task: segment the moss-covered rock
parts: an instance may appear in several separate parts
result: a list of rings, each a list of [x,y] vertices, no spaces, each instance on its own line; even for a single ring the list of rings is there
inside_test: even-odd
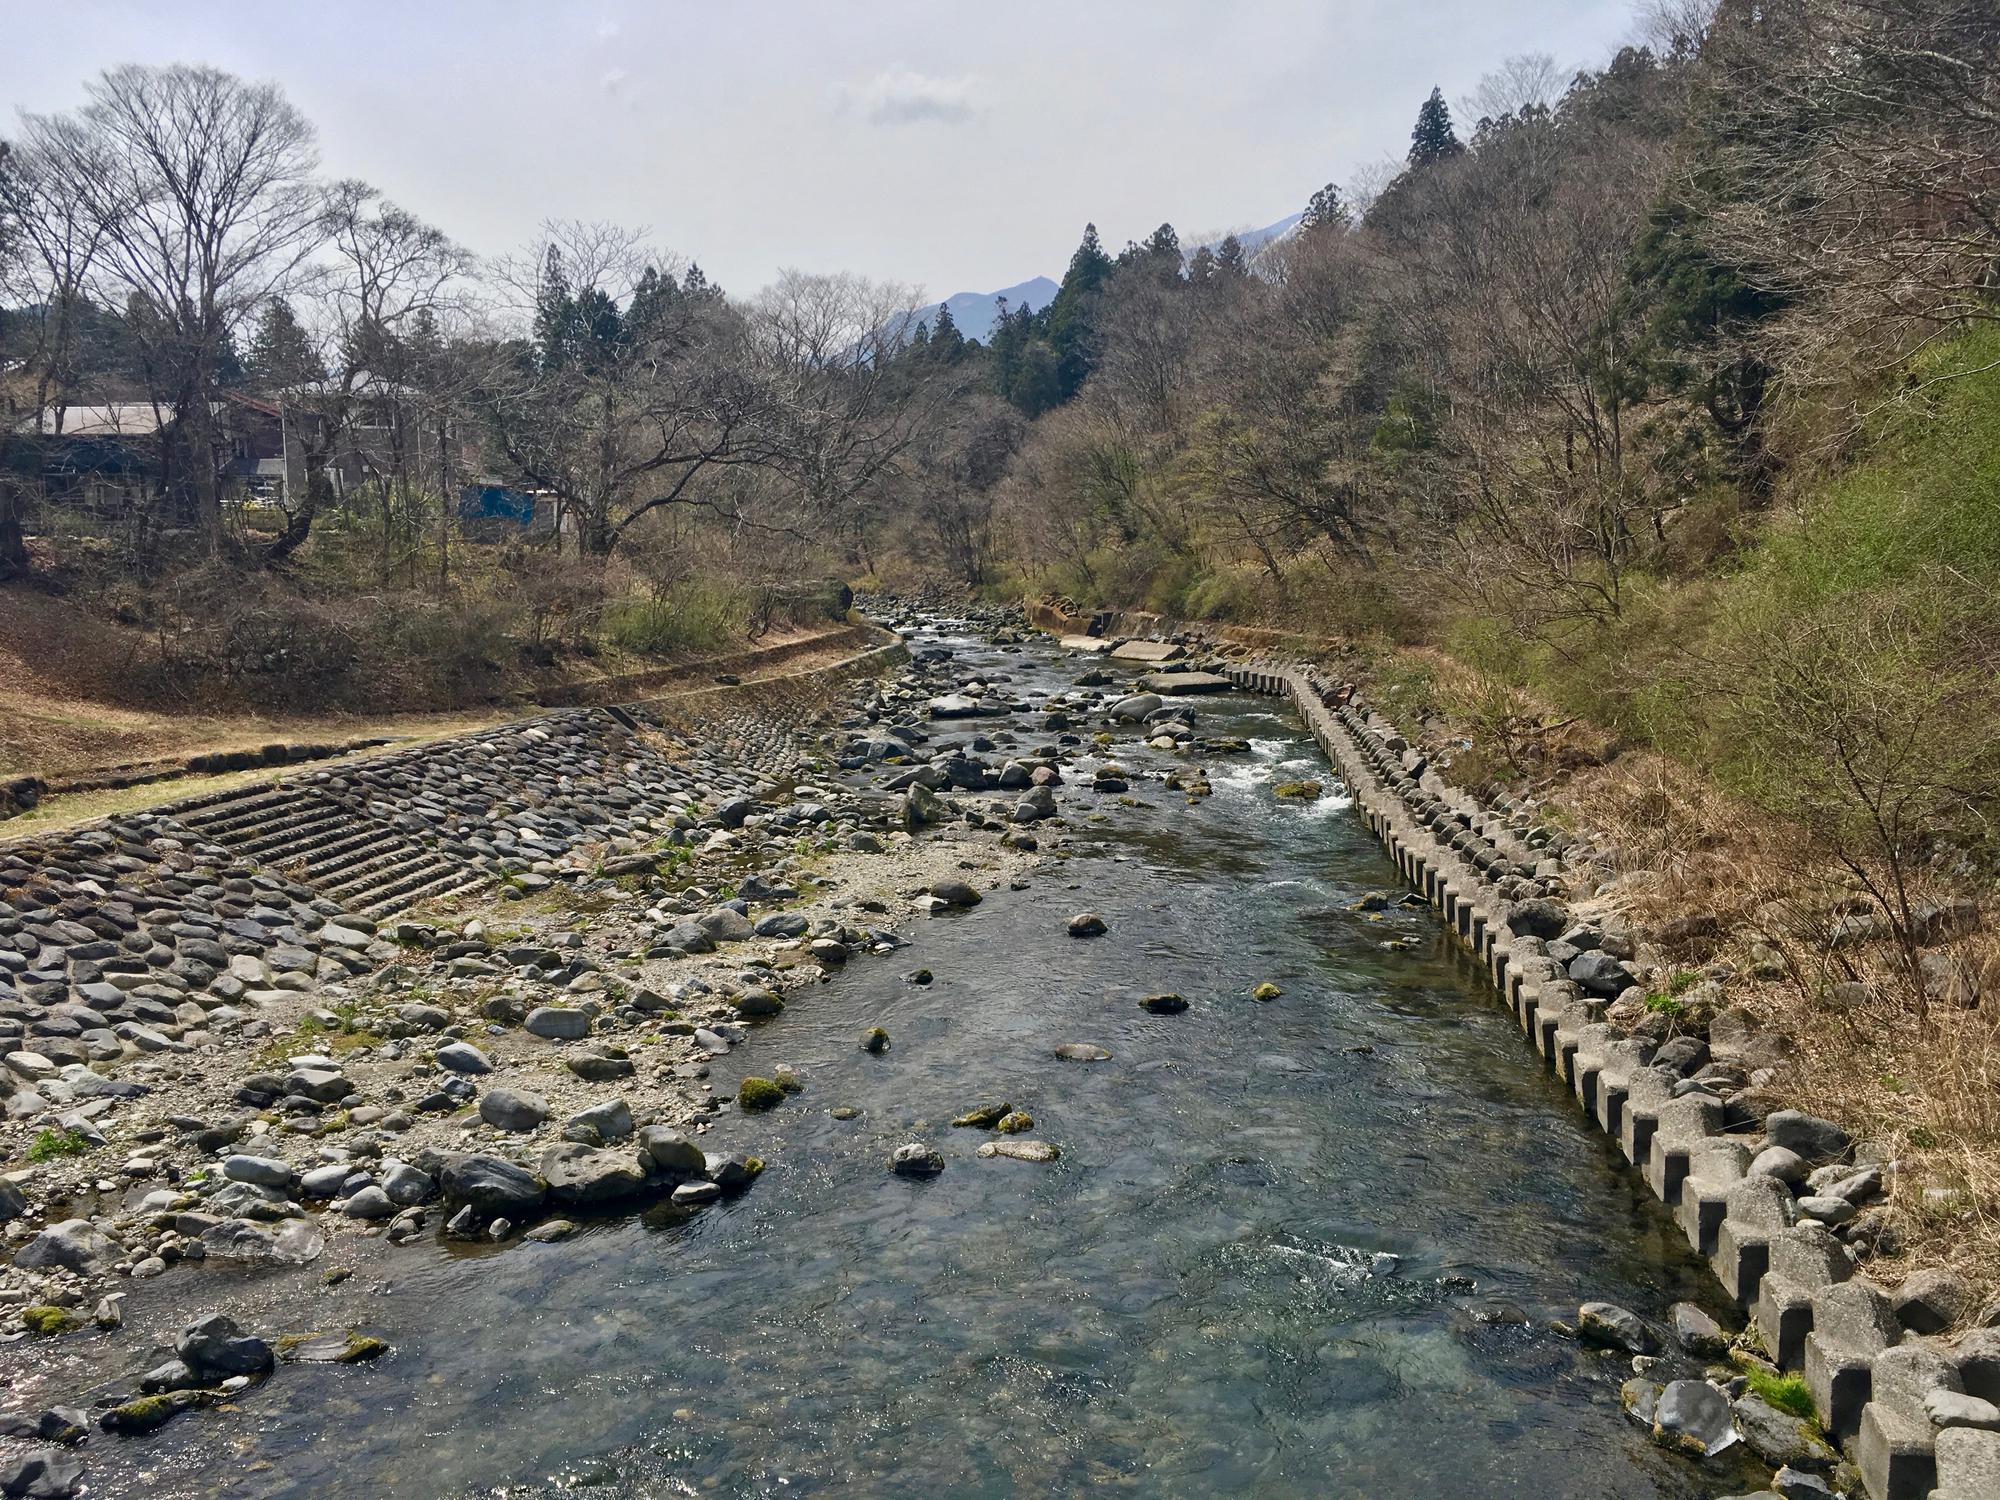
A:
[[[1315,780],[1305,779],[1278,783],[1273,788],[1273,794],[1280,799],[1314,801],[1321,797],[1324,789],[1321,783]]]
[[[742,1080],[738,1090],[737,1101],[740,1107],[748,1111],[762,1111],[771,1109],[784,1100],[785,1092],[774,1080],[750,1075]]]
[[[864,1035],[861,1044],[863,1050],[872,1054],[879,1055],[889,1050],[891,1046],[890,1036],[883,1027],[871,1027]]]
[[[391,1346],[379,1337],[357,1333],[350,1333],[341,1351],[336,1357],[336,1363],[353,1364],[371,1361],[391,1352]]]
[[[1035,1123],[1032,1115],[1024,1111],[1015,1110],[1008,1113],[997,1121],[994,1128],[1002,1134],[1019,1134],[1033,1129]]]
[[[1259,1001],[1269,1001],[1280,997],[1283,992],[1279,986],[1272,982],[1266,981],[1258,984],[1252,992],[1252,997]]]
[[[100,1419],[100,1424],[106,1431],[125,1434],[140,1434],[156,1430],[180,1412],[195,1404],[195,1396],[191,1392],[175,1391],[162,1394],[138,1397],[113,1408]]]
[[[988,1129],[994,1128],[1000,1120],[1012,1112],[1012,1105],[1006,1102],[998,1102],[976,1106],[952,1120],[952,1125],[958,1127]]]
[[[1178,1014],[1189,1009],[1189,1003],[1178,993],[1169,992],[1145,996],[1139,1003],[1141,1007],[1150,1013],[1158,1015]]]
[[[32,1333],[43,1335],[55,1335],[70,1331],[78,1326],[78,1319],[71,1310],[48,1304],[36,1304],[22,1309],[20,1316],[21,1322]]]

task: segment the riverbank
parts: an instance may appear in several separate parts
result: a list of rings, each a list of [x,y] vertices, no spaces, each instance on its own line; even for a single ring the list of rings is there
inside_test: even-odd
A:
[[[1701,1302],[1694,1269],[1581,1132],[1569,1127],[1435,926],[1381,889],[1390,877],[1296,725],[1239,696],[1148,696],[1142,668],[1049,657],[995,617],[919,633],[910,672],[871,715],[866,688],[813,732],[718,721],[691,736],[718,775],[760,762],[763,796],[703,800],[687,842],[765,845],[734,863],[717,847],[640,875],[608,849],[537,894],[393,921],[434,928],[349,985],[358,1003],[311,1046],[360,1092],[315,1111],[279,1100],[250,1142],[221,1142],[175,1185],[187,1215],[251,1200],[259,1177],[302,1211],[251,1227],[324,1244],[309,1264],[249,1271],[209,1257],[123,1280],[125,1329],[35,1338],[33,1390],[102,1424],[197,1314],[219,1303],[278,1356],[377,1352],[364,1368],[292,1364],[142,1438],[93,1435],[79,1452],[112,1487],[269,1496],[361,1477],[384,1492],[462,1494],[542,1476],[648,1494],[694,1483],[728,1492],[1063,1493],[1168,1474],[1190,1494],[1345,1477],[1374,1494],[1600,1495],[1608,1465],[1626,1494],[1693,1500],[1702,1481],[1628,1423],[1617,1398],[1630,1365],[1560,1332],[1582,1301],[1607,1295],[1663,1322],[1676,1301]],[[1517,1445],[1560,1414],[1585,1462],[1522,1466]],[[491,1074],[439,1066],[456,1043],[476,1047]],[[941,1173],[908,1179],[889,1165],[904,1145]],[[885,850],[819,848],[848,823]],[[1009,1130],[951,1124],[1008,1105]],[[806,921],[797,936],[754,936],[772,918]],[[859,1400],[882,1415],[863,1425],[839,1417]]]
[[[387,1491],[457,1495],[534,1475],[626,1486],[940,1493],[1061,1492],[1085,1482],[1171,1469],[1193,1494],[1341,1476],[1374,1494],[1600,1495],[1613,1471],[1619,1493],[1677,1499],[1765,1482],[1785,1429],[1748,1368],[1717,1367],[1732,1319],[1671,1219],[1589,1142],[1447,937],[1407,900],[1298,725],[1163,647],[1056,657],[1001,611],[954,623],[900,612],[914,659],[895,673],[609,718],[555,716],[498,771],[491,737],[390,764],[412,791],[399,815],[378,779],[367,815],[417,817],[455,776],[538,778],[514,820],[437,823],[435,853],[475,867],[487,847],[499,882],[373,921],[295,900],[296,938],[259,950],[243,996],[113,1039],[119,1052],[44,1075],[104,1143],[36,1164],[3,1288],[26,1313],[9,1374],[16,1435],[85,1435],[81,1448],[9,1447],[87,1464],[115,1492],[293,1494],[340,1451]],[[1620,1400],[1680,1382],[1719,1390],[1742,1437],[1699,1468],[1667,1454]],[[1049,1440],[1025,1443],[962,1379],[990,1367],[1002,1391],[1155,1389],[1147,1401],[1039,1405]],[[831,1407],[879,1400],[894,1431],[961,1429],[959,1443],[849,1447]],[[1518,1432],[1558,1419],[1589,1462],[1553,1471],[1520,1463]],[[1156,1430],[1169,1409],[1239,1415],[1227,1451]],[[277,1367],[228,1373],[212,1362],[219,1306]],[[1536,894],[1590,876],[1593,850],[1547,853]],[[275,956],[310,941],[317,965]]]

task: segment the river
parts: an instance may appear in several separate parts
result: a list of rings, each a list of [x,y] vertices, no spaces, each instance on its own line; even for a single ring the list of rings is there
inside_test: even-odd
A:
[[[1600,1297],[1648,1314],[1720,1295],[1665,1214],[1579,1115],[1428,909],[1352,910],[1396,872],[1337,796],[1305,804],[1274,799],[1273,780],[1331,774],[1296,720],[1272,700],[1229,695],[1200,702],[1200,733],[1247,737],[1251,752],[1207,760],[1215,792],[1199,804],[1135,775],[1129,802],[1072,787],[1070,857],[967,912],[908,924],[911,947],[857,962],[716,1064],[718,1087],[789,1061],[808,1088],[765,1117],[727,1117],[714,1134],[770,1161],[754,1190],[711,1211],[605,1218],[563,1243],[398,1251],[374,1307],[397,1355],[366,1368],[293,1367],[244,1401],[245,1421],[194,1413],[151,1439],[141,1457],[162,1496],[541,1494],[975,1496],[1074,1495],[1456,1497],[1695,1497],[1708,1489],[1620,1413],[1625,1363],[1580,1350],[1547,1324]],[[974,1156],[986,1132],[949,1128],[949,1117],[988,1099],[1012,1102],[1064,1153],[1053,1166]],[[936,637],[972,668],[1038,693],[1072,682],[1080,664],[1043,645],[1011,652],[965,637]],[[914,1137],[945,1151],[947,1170],[930,1182],[890,1176],[887,1153]],[[1124,734],[1111,753],[1135,773],[1176,763]],[[1106,936],[1071,940],[1065,920],[1086,907],[1104,915]],[[1094,1065],[1056,1059],[1061,1042],[1095,1042],[1113,1055]],[[1160,990],[1186,996],[1186,1013],[1156,1017],[1136,1002]],[[856,1045],[877,1024],[894,1040],[881,1057]]]

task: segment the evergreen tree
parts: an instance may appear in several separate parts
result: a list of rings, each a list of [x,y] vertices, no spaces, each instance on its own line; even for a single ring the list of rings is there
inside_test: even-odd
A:
[[[1454,132],[1449,110],[1439,89],[1435,87],[1421,108],[1412,135],[1412,143],[1408,156],[1409,165],[1414,168],[1427,167],[1460,155],[1463,149]]]
[[[570,363],[575,351],[575,306],[559,252],[551,244],[545,257],[536,297],[533,337],[537,361],[544,370],[563,368]]]
[[[681,288],[671,276],[662,277],[650,264],[642,274],[627,308],[625,322],[630,335],[636,339],[655,334],[665,329],[671,312],[682,296]]]
[[[1094,224],[1087,224],[1082,240],[1072,256],[1057,295],[1045,310],[1048,334],[1056,356],[1059,403],[1074,396],[1096,364],[1097,320],[1102,293],[1113,272],[1113,260],[1103,249]]]
[[[720,303],[725,300],[723,290],[720,286],[711,283],[697,263],[691,263],[683,277],[681,291],[689,301]]]
[[[1330,182],[1314,192],[1300,221],[1300,230],[1304,232],[1348,227],[1351,221],[1351,214],[1336,184]]]
[[[322,381],[326,375],[324,366],[290,304],[282,298],[274,298],[261,310],[247,354],[246,369],[250,381],[260,390],[271,392],[289,391]]]
[[[1217,279],[1226,280],[1247,276],[1249,269],[1246,253],[1239,239],[1233,233],[1224,238],[1217,250],[1215,260]]]
[[[1198,286],[1207,286],[1217,279],[1218,273],[1216,256],[1204,245],[1199,247],[1189,262],[1188,277],[1190,284]]]
[[[935,325],[930,334],[929,343],[931,358],[940,363],[955,363],[964,355],[966,342],[951,313],[948,304],[940,303],[937,310]],[[1002,298],[1001,309],[1004,318],[1005,304]]]

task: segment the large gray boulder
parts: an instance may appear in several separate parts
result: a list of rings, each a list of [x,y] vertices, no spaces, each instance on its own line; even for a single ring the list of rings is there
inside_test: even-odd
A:
[[[176,1341],[175,1350],[180,1359],[197,1377],[218,1381],[232,1376],[262,1373],[271,1369],[275,1363],[271,1346],[263,1339],[248,1335],[227,1314],[216,1312],[202,1315],[184,1329]]]
[[[486,1091],[479,1101],[479,1113],[481,1120],[497,1129],[523,1133],[536,1129],[550,1117],[551,1110],[547,1101],[538,1095],[503,1087],[495,1087]]]
[[[600,1149],[577,1143],[564,1143],[551,1147],[541,1159],[540,1170],[547,1183],[550,1200],[559,1205],[582,1206],[618,1201],[644,1191],[647,1173],[632,1152]]]
[[[448,1158],[440,1175],[440,1187],[447,1204],[469,1208],[480,1218],[506,1217],[517,1220],[540,1210],[545,1200],[548,1186],[540,1177],[511,1162],[487,1155],[467,1154]]]
[[[68,1269],[84,1275],[98,1275],[108,1270],[118,1257],[118,1245],[87,1220],[78,1218],[61,1222],[41,1231],[14,1255],[14,1266],[24,1269]]]
[[[649,1161],[655,1171],[672,1178],[689,1179],[703,1176],[705,1171],[705,1153],[678,1130],[664,1126],[645,1126],[639,1133],[639,1145],[643,1157]]]
[[[530,1010],[524,1022],[524,1029],[532,1035],[548,1040],[579,1040],[590,1034],[590,1018],[583,1010],[563,1007],[541,1006]]]

